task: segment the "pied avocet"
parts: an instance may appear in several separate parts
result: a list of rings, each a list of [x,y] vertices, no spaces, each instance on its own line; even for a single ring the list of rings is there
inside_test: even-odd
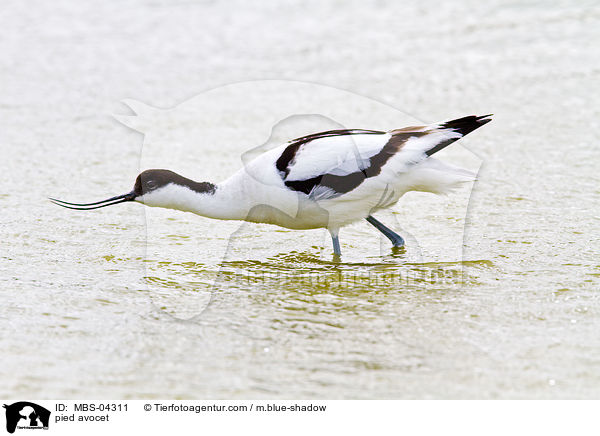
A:
[[[149,169],[139,175],[131,192],[94,203],[80,204],[51,199],[57,205],[78,210],[89,210],[134,200],[146,205],[186,211],[211,218],[273,224],[292,229],[304,229],[327,228],[331,234],[335,255],[341,255],[338,235],[341,228],[358,220],[365,219],[388,238],[396,248],[404,245],[403,238],[374,218],[372,214],[382,209],[392,207],[407,191],[422,191],[440,194],[446,193],[461,183],[474,180],[475,175],[469,171],[437,161],[430,156],[491,120],[489,115],[469,116],[436,124],[385,131],[355,129],[347,130],[334,130],[311,134],[288,142],[261,155],[221,183],[197,182],[165,169]]]

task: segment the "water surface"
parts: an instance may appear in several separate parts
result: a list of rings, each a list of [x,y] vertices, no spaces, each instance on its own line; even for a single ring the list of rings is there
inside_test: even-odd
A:
[[[293,2],[283,6],[204,2],[174,3],[138,0],[131,3],[7,2],[0,17],[4,31],[0,41],[0,136],[2,181],[0,232],[1,336],[0,397],[29,398],[597,398],[600,391],[599,208],[600,117],[598,92],[600,10],[596,2],[451,2],[409,2],[397,7],[379,2]],[[482,163],[474,190],[440,198],[411,193],[382,218],[407,235],[408,249],[393,253],[365,222],[343,230],[343,262],[331,262],[328,236],[322,231],[297,232],[214,221],[172,211],[148,212],[135,203],[82,214],[54,207],[45,196],[91,201],[130,191],[149,140],[110,116],[129,113],[118,101],[130,97],[162,108],[173,107],[208,90],[232,83],[264,79],[293,80],[338,88],[379,101],[427,122],[477,113],[495,113],[494,121],[463,141]],[[204,135],[188,165],[197,179],[221,178],[241,164],[240,155],[268,139],[249,109],[246,116],[205,118],[167,126],[171,143],[149,142],[168,155],[194,131]],[[368,111],[339,105],[339,112],[370,122],[350,127],[373,128]],[[213,146],[219,138],[231,138],[227,149]],[[238,243],[230,244],[230,236],[239,231]]]

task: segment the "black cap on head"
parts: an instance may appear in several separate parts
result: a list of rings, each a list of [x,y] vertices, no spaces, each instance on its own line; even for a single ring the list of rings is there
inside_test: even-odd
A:
[[[180,179],[189,180],[169,170],[159,169],[151,169],[144,171],[138,175],[135,182],[133,191],[138,197],[144,195],[162,187],[166,186],[171,183],[182,184],[176,182]]]
[[[133,191],[128,193],[97,202],[80,204],[66,202],[58,199],[50,198],[53,203],[63,207],[78,210],[89,210],[99,208],[124,202],[133,201],[140,197],[170,184],[173,184],[187,188],[198,193],[207,194],[214,194],[216,187],[212,183],[204,182],[195,182],[169,170],[159,169],[152,169],[141,172],[136,179]]]
[[[198,193],[204,193],[213,194],[216,186],[208,182],[196,182],[190,179],[184,177],[172,171],[163,169],[149,169],[151,170],[146,170],[139,174],[136,180],[133,191],[137,196],[141,196],[168,185],[173,184],[189,188],[189,189]]]

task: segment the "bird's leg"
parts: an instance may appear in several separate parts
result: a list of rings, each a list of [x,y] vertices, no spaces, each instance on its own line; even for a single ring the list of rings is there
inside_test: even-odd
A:
[[[341,256],[341,252],[338,234],[331,234],[333,245],[334,251],[334,255],[339,257]]]
[[[373,217],[369,215],[366,219],[367,223],[368,222],[381,232],[385,236],[391,241],[394,247],[400,247],[404,246],[405,242],[403,238],[380,222]]]

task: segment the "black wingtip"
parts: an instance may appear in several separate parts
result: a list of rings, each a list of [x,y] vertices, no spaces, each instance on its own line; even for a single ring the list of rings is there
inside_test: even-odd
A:
[[[477,116],[473,115],[441,123],[437,129],[451,129],[461,134],[461,136],[442,141],[424,153],[428,156],[430,156],[439,151],[483,125],[491,121],[492,114],[487,114],[489,115]]]
[[[477,116],[473,115],[445,122],[441,124],[441,128],[449,128],[454,130],[458,132],[463,136],[464,136],[485,124],[491,121],[490,117],[494,114],[486,114],[488,115]]]

